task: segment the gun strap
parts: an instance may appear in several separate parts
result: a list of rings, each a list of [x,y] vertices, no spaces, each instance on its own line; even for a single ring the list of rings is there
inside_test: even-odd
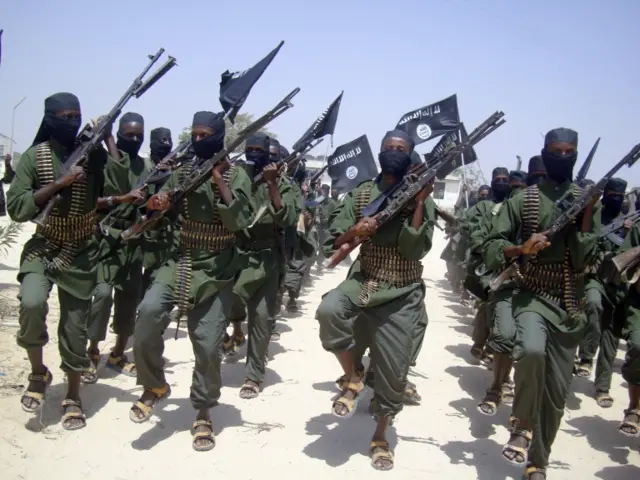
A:
[[[95,210],[84,212],[87,192],[87,174],[81,179],[75,181],[71,187],[71,197],[68,215],[60,215],[59,203],[53,208],[47,226],[37,226],[36,233],[42,235],[46,240],[45,244],[40,244],[26,251],[24,255],[25,261],[30,261],[39,257],[47,270],[56,271],[70,266],[77,254],[80,247],[97,232],[97,214]],[[49,142],[45,142],[36,146],[36,172],[39,185],[43,187],[50,184],[55,180],[52,153]]]
[[[223,226],[218,209],[215,205],[220,193],[217,185],[212,184],[213,192],[212,221],[207,224],[196,222],[190,220],[188,195],[183,198],[180,210],[183,221],[180,237],[180,256],[176,264],[174,296],[178,310],[175,318],[177,322],[176,331],[179,327],[180,319],[186,315],[190,307],[192,268],[192,250],[198,246],[211,247],[215,250],[219,251],[232,245],[234,235]],[[180,172],[180,183],[184,182],[192,172],[196,165],[195,161],[183,166]],[[235,166],[231,166],[223,175],[224,182],[228,185]]]

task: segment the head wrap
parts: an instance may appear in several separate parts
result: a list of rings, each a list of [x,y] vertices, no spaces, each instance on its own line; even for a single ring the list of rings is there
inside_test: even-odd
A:
[[[541,156],[537,155],[530,158],[528,168],[528,174],[532,175],[533,174],[545,174],[546,170]]]
[[[517,171],[511,171],[509,174],[509,181],[518,181],[523,183],[526,181],[527,173],[523,171],[519,170],[515,170]]]
[[[150,131],[150,141],[153,142],[154,140],[167,142],[172,145],[172,135],[170,129],[163,127],[159,127]]]
[[[276,162],[280,160],[281,158],[281,153],[279,141],[274,138],[270,138],[270,150],[273,149],[275,150],[275,154],[270,152],[270,160]]]
[[[138,113],[128,112],[121,116],[119,123],[119,131],[121,131],[124,125],[128,123],[140,123],[144,128],[144,120],[142,116]]]
[[[192,128],[199,127],[205,127],[213,130],[213,134],[196,142],[192,137],[192,146],[197,156],[202,159],[206,159],[210,158],[216,153],[220,151],[224,148],[225,127],[224,116],[222,113],[215,113],[208,111],[199,111],[194,114]]]
[[[545,137],[544,142],[545,147],[546,147],[553,143],[567,143],[573,145],[577,148],[578,144],[578,133],[572,129],[564,128],[556,128],[548,132]]]
[[[168,128],[158,127],[150,131],[150,146],[151,156],[157,158],[159,162],[162,159],[171,152],[173,145],[171,136],[171,132]]]
[[[490,192],[491,188],[489,185],[481,185],[478,189],[478,193],[484,190]]]
[[[247,160],[247,165],[251,165],[255,167],[257,173],[269,163],[269,155],[270,137],[261,132],[257,132],[248,137],[245,143],[245,156]],[[249,147],[254,148],[259,148],[263,150],[257,150],[247,151]]]
[[[496,178],[498,176],[502,176],[509,177],[509,172],[507,168],[501,167],[497,167],[493,169],[492,175],[492,179]]]
[[[282,145],[280,145],[280,155],[283,159],[288,157],[290,154],[290,153],[287,148]]]
[[[628,184],[624,179],[620,178],[611,178],[607,183],[605,189],[605,193],[610,192],[624,194],[626,190]]]
[[[74,140],[81,125],[81,118],[77,119],[65,120],[56,117],[56,113],[65,110],[72,110],[81,111],[79,99],[73,94],[65,92],[61,92],[52,95],[45,99],[44,107],[44,116],[36,136],[33,141],[32,146],[49,140],[51,137],[62,136],[68,137],[66,140],[61,138],[57,141],[68,140],[73,136]],[[72,135],[74,128],[76,133]],[[60,143],[67,143],[65,141]]]
[[[382,150],[385,142],[386,141],[391,138],[398,138],[403,140],[408,143],[409,147],[409,153],[413,152],[415,145],[414,141],[408,134],[403,131],[399,130],[392,130],[387,132],[384,136],[382,140],[380,149]]]

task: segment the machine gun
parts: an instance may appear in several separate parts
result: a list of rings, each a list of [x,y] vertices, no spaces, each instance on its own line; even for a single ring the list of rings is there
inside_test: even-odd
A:
[[[143,217],[141,221],[121,233],[121,238],[126,241],[132,238],[136,238],[149,229],[155,222],[169,211],[181,204],[182,200],[211,178],[213,169],[244,142],[247,137],[260,130],[293,106],[291,101],[301,90],[297,88],[291,92],[272,109],[241,131],[233,141],[210,159],[197,166],[180,185],[168,192],[171,200],[171,206],[165,211],[151,212]]]
[[[549,238],[561,231],[568,225],[574,222],[576,218],[580,215],[593,198],[601,196],[609,180],[625,165],[632,166],[640,156],[640,144],[638,144],[604,176],[597,183],[586,188],[579,198],[570,204],[567,210],[562,213],[542,235]],[[513,262],[493,279],[492,279],[490,287],[492,291],[496,291],[507,280],[515,277],[518,271],[523,271],[532,255],[521,255],[517,260]]]
[[[363,217],[373,216],[378,229],[385,223],[394,218],[410,204],[421,190],[434,181],[437,173],[442,167],[448,164],[469,148],[476,144],[505,123],[503,112],[495,112],[469,135],[464,141],[445,151],[441,151],[432,159],[430,168],[424,163],[417,165],[394,187],[369,204],[363,211]],[[337,265],[358,246],[368,239],[368,236],[362,235],[355,225],[336,240],[334,244],[337,249],[327,263],[327,268],[333,268]]]
[[[164,49],[162,48],[154,55],[149,55],[150,62],[133,82],[107,115],[100,117],[95,126],[87,124],[80,132],[76,140],[78,144],[61,169],[59,178],[66,176],[72,169],[83,164],[91,152],[100,145],[106,131],[110,128],[129,100],[133,97],[139,98],[164,75],[177,64],[174,57],[169,56],[167,60],[146,82],[143,78],[164,53]],[[60,191],[50,199],[45,207],[33,221],[40,226],[47,225],[49,216],[55,206],[59,204],[63,197]]]
[[[162,183],[177,169],[187,160],[194,156],[191,147],[190,141],[186,141],[180,143],[175,149],[164,157],[146,176],[141,179],[133,190],[144,190],[150,185]],[[100,228],[103,234],[107,236],[109,227],[113,225],[114,221],[120,218],[128,218],[138,205],[129,203],[130,204],[121,204],[112,209],[100,222]]]

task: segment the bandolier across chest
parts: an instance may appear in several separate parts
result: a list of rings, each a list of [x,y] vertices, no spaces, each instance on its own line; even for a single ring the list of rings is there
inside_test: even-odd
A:
[[[568,315],[573,316],[577,314],[584,308],[585,302],[584,298],[577,299],[577,291],[583,292],[584,276],[583,272],[577,273],[572,266],[570,250],[566,245],[564,252],[564,259],[562,263],[541,263],[536,255],[528,262],[523,270],[518,272],[517,282],[520,287],[541,296],[566,311]],[[524,199],[522,241],[526,241],[535,233],[539,233],[540,205],[540,192],[537,185],[531,185],[526,189]],[[573,185],[573,198],[581,194],[580,188]]]
[[[71,194],[68,215],[60,215],[60,203],[54,207],[45,226],[38,225],[35,231],[46,239],[46,243],[37,246],[32,250],[26,253],[25,257],[28,261],[40,256],[48,270],[58,270],[69,266],[73,261],[80,247],[97,232],[97,214],[95,209],[84,213],[87,193],[87,175],[75,181],[71,187]],[[47,141],[36,146],[36,171],[40,188],[55,182],[51,148]]]
[[[359,298],[363,306],[367,304],[371,295],[375,293],[380,285],[386,285],[398,288],[421,282],[423,270],[423,264],[418,260],[408,260],[401,255],[396,246],[382,246],[374,244],[369,239],[361,244],[359,256],[362,274],[365,278]],[[372,184],[361,190],[355,199],[356,223],[362,219],[362,211],[370,202]],[[407,208],[399,215],[403,222],[413,213],[413,209]]]

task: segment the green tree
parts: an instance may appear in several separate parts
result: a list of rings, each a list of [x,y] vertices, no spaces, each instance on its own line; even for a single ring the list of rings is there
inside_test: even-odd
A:
[[[236,117],[234,126],[229,120],[225,120],[226,128],[225,145],[227,145],[237,137],[240,132],[253,122],[254,116],[248,113],[239,113]],[[179,142],[190,140],[191,134],[191,127],[184,127],[178,137]],[[265,128],[264,128],[259,131],[277,139],[277,135]],[[233,152],[240,153],[244,151],[244,142]]]

